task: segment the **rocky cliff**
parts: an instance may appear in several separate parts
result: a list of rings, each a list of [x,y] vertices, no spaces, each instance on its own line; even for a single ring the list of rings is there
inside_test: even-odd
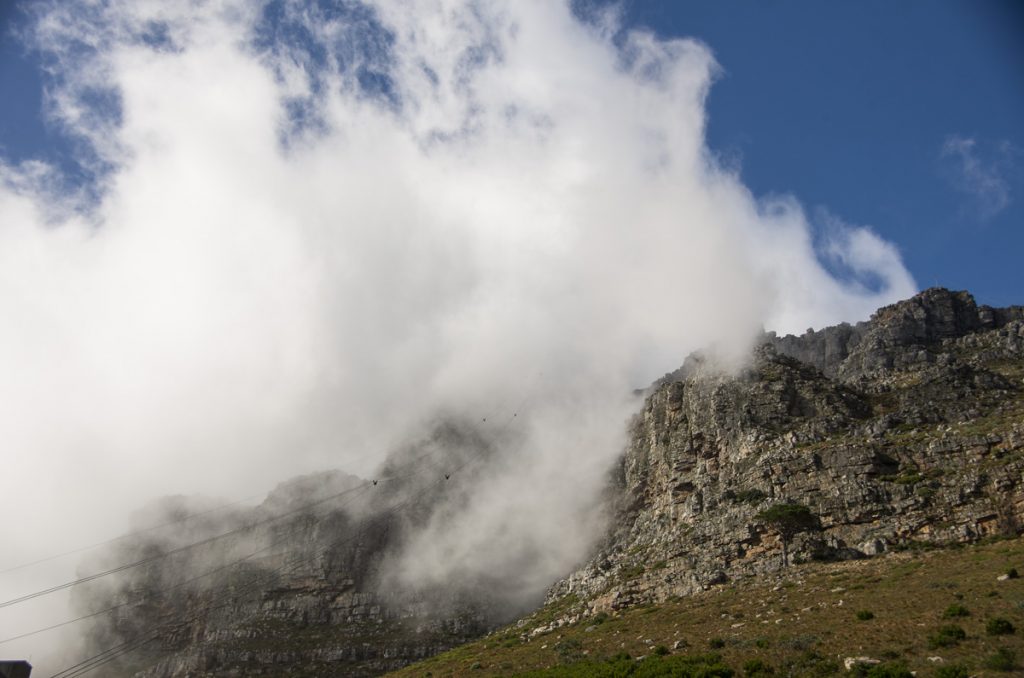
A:
[[[618,472],[618,511],[612,532],[598,555],[551,590],[552,599],[571,594],[586,602],[573,610],[575,615],[683,596],[725,581],[783,568],[780,527],[770,519],[772,506],[800,507],[810,518],[792,537],[792,558],[827,560],[863,558],[889,550],[1019,533],[1024,517],[1024,309],[979,307],[968,293],[932,288],[913,298],[879,310],[869,321],[793,336],[764,335],[748,365],[735,373],[697,355],[653,386],[632,425],[630,442]]]
[[[968,293],[934,289],[879,311],[867,322],[782,337],[765,334],[742,369],[727,369],[698,354],[651,387],[631,426],[629,442],[610,488],[613,520],[607,538],[591,561],[553,586],[550,596],[565,614],[530,633],[540,633],[600,611],[671,599],[733,580],[783,569],[783,535],[792,561],[862,559],[888,551],[1020,533],[1024,518],[1024,309],[979,307]],[[215,548],[186,552],[84,592],[79,599],[83,612],[116,603],[112,613],[98,617],[90,634],[96,651],[125,646],[133,651],[114,658],[104,674],[146,677],[245,675],[375,675],[458,645],[509,619],[510,609],[497,590],[453,585],[442,591],[403,589],[387,578],[387,560],[410,533],[459,505],[445,502],[459,483],[473,483],[473,460],[485,457],[492,444],[470,426],[448,423],[397,456],[374,483],[335,472],[284,484],[259,508],[188,525],[176,539],[134,539],[106,556],[115,564],[238,528],[238,538],[216,540]],[[806,518],[791,535],[770,514],[779,505],[804,512]]]
[[[443,511],[462,483],[473,482],[474,463],[485,457],[489,443],[470,426],[448,423],[438,426],[427,438],[396,453],[375,479],[365,480],[336,471],[298,478],[281,485],[259,507],[228,512],[200,511],[197,519],[127,540],[84,569],[91,572],[153,556],[165,556],[110,581],[102,580],[77,592],[76,601],[82,613],[111,608],[109,613],[95,617],[88,633],[90,650],[104,660],[102,675],[165,678],[185,676],[375,676],[476,638],[511,613],[499,596],[456,583],[442,590],[417,590],[389,580],[388,561],[409,535]],[[196,511],[184,501],[171,499],[160,504],[146,522],[159,524]]]

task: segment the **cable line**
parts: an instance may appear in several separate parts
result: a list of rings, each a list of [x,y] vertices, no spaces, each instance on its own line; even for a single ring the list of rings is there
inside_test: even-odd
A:
[[[160,637],[161,633],[172,626],[186,624],[194,622],[204,615],[226,605],[214,605],[214,599],[201,610],[196,612],[187,620],[172,623],[140,638],[127,641],[88,658],[55,674],[50,678],[76,678],[137,649]],[[261,574],[265,578],[279,574],[287,570],[292,573],[305,563],[314,561],[327,553],[332,549],[353,541],[361,536],[358,532],[344,539],[337,541],[307,558],[297,560]],[[422,489],[414,495],[374,516],[393,514],[424,495],[435,485],[441,485],[441,480]],[[239,590],[244,591],[254,588],[260,582],[255,579]],[[225,593],[224,597],[238,595],[239,589]],[[225,567],[238,564],[237,561]]]
[[[41,590],[14,598],[0,603],[0,608],[4,608],[52,593],[152,562],[205,545],[216,542],[227,537],[254,529],[263,525],[274,522],[332,500],[356,490],[370,485],[370,480],[359,485],[352,487],[314,502],[300,506],[287,512],[233,529],[229,531],[158,554],[89,575]]]
[[[0,645],[35,635],[80,621],[112,612],[122,608],[138,604],[138,601],[123,603],[49,626],[8,638],[0,639]],[[275,547],[275,543],[251,553],[240,559],[180,582],[158,592],[164,593],[197,581],[239,564]]]
[[[7,607],[83,583],[149,563],[271,523],[321,505],[349,493],[377,486],[378,482],[399,480],[417,475],[411,472],[407,474],[391,474],[371,480],[283,513],[168,551],[0,603],[0,608]],[[239,559],[155,592],[134,603],[124,603],[70,620],[1,640],[0,644],[27,637],[143,602],[180,587],[238,565],[276,546],[276,542]],[[77,677],[144,646],[160,636],[161,630],[118,645],[54,674],[53,678],[72,678]],[[227,595],[236,595],[259,584],[259,577],[275,576],[287,570],[293,571],[303,564],[325,555],[332,549],[358,538],[358,533],[334,543],[310,557],[262,573],[245,587],[228,591]],[[471,456],[443,473],[444,479],[428,485],[402,502],[375,514],[374,518],[394,513],[424,495],[435,485],[442,485],[472,461]],[[42,562],[151,531],[219,510],[247,500],[243,499],[174,521],[142,530],[94,545],[38,561]],[[209,604],[182,623],[191,623],[216,608],[212,599]],[[514,414],[499,428],[502,434],[510,427],[529,398],[528,395]],[[438,452],[439,448],[416,457],[405,465],[411,466]],[[19,569],[28,565],[11,568]]]
[[[150,532],[166,527],[187,522],[193,519],[225,509],[259,497],[260,495],[253,495],[203,511],[187,515],[182,518],[138,530],[102,541],[12,567],[0,571],[0,575],[20,570],[29,567],[93,549],[119,541]]]
[[[248,554],[238,559],[154,592],[144,597],[143,601],[168,592],[213,575],[217,573],[236,566],[276,547],[285,542],[286,537]],[[112,612],[122,608],[139,604],[142,601],[133,601],[118,604],[105,609],[87,614],[49,626],[8,638],[0,639],[0,645],[35,635],[80,621]],[[366,485],[360,487],[365,490]]]

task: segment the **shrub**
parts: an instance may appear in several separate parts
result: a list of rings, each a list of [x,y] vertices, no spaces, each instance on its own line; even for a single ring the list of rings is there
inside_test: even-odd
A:
[[[1016,569],[1017,568],[1010,568],[1006,573],[1008,578],[1011,579],[1015,579],[1019,578],[1019,575]]]
[[[821,678],[838,674],[842,668],[837,661],[826,658],[813,650],[807,650],[796,657],[785,661],[782,666],[782,674],[787,675],[795,675]]]
[[[553,648],[563,662],[569,662],[575,661],[583,657],[582,650],[582,644],[578,639],[567,638],[556,643]]]
[[[777,644],[781,647],[801,651],[806,651],[812,648],[820,640],[817,636],[810,634],[801,634],[801,635],[780,639]]]
[[[669,658],[664,660],[664,666],[667,670],[661,673],[645,673],[642,665],[636,674],[638,678],[642,678],[646,675],[677,676],[691,676],[695,678],[732,678],[734,671],[723,663],[720,655],[712,653],[705,655],[695,655]]]
[[[758,678],[771,675],[775,672],[773,667],[760,659],[751,659],[744,663],[743,668],[745,678]]]
[[[761,649],[765,649],[768,648],[770,644],[768,640],[764,638],[759,638],[755,640],[755,646]]]
[[[982,665],[986,668],[998,671],[1011,671],[1016,668],[1015,655],[1012,651],[1006,648],[999,648],[996,652],[985,658]]]
[[[954,646],[966,638],[966,634],[962,627],[955,625],[947,625],[939,628],[937,632],[928,637],[928,644],[931,649]]]
[[[736,672],[721,662],[721,657],[716,654],[666,657],[651,655],[640,661],[633,661],[627,653],[621,652],[604,661],[585,659],[575,663],[523,672],[519,674],[525,678],[620,678],[626,676],[633,678],[733,678]]]
[[[960,664],[952,664],[938,668],[935,673],[935,678],[969,678],[970,673],[966,667]]]
[[[725,640],[721,638],[715,638],[710,639],[709,643],[709,647],[713,649],[720,649],[725,647]]]
[[[746,503],[751,504],[758,503],[767,497],[767,495],[764,491],[757,489],[745,489],[734,493],[729,491],[726,496],[736,503]]]
[[[862,664],[855,664],[850,671],[852,675],[858,678],[913,678],[913,674],[909,670],[904,663],[899,662],[895,663],[883,663],[874,665]]]
[[[624,568],[619,571],[619,576],[621,580],[628,581],[638,578],[646,572],[645,566],[640,564],[635,564]]]
[[[1015,633],[1015,628],[1011,622],[1004,618],[996,617],[988,620],[986,624],[986,633],[989,635],[1009,635]]]
[[[861,610],[856,612],[856,617],[858,620],[865,621],[872,620],[875,616],[872,611],[866,610]]]
[[[668,647],[664,645],[659,645],[653,649],[653,654],[660,656],[664,656],[670,654],[670,651]]]
[[[866,674],[867,678],[914,678],[914,674],[903,663],[884,663],[876,665],[870,667]]]
[[[943,612],[942,617],[946,618],[968,617],[970,613],[968,609],[962,605],[958,604],[952,604]]]
[[[782,545],[783,565],[789,566],[788,549],[789,543],[796,534],[817,528],[819,524],[818,518],[805,505],[784,503],[775,505],[757,514],[756,519],[765,523],[774,529],[779,534]]]

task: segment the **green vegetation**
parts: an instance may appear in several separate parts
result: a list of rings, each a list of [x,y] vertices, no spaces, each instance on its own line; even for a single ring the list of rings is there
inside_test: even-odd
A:
[[[583,658],[582,648],[582,644],[578,639],[572,638],[557,641],[554,646],[555,651],[563,662],[569,663]]]
[[[760,659],[752,659],[744,663],[743,668],[743,675],[747,678],[761,678],[775,674],[774,668]]]
[[[1007,648],[1001,647],[993,653],[985,658],[982,665],[986,668],[998,671],[1014,671],[1017,667],[1015,653]]]
[[[618,575],[621,581],[628,581],[639,578],[641,576],[646,572],[646,567],[640,563],[620,569]]]
[[[784,567],[789,565],[788,552],[788,544],[796,534],[816,528],[818,524],[818,518],[805,505],[785,503],[775,505],[757,514],[755,518],[765,523],[778,532],[782,543]]]
[[[717,662],[735,678],[839,678],[856,675],[888,678],[916,670],[918,678],[963,678],[962,667],[972,675],[994,678],[1014,672],[1024,656],[1024,633],[990,636],[985,631],[989,619],[1005,619],[1016,628],[1024,624],[1024,580],[995,580],[1024,561],[1024,537],[955,548],[911,551],[858,561],[798,564],[772,575],[739,579],[700,593],[645,606],[602,611],[535,636],[534,629],[579,615],[588,601],[567,597],[541,609],[521,626],[512,625],[484,639],[403,669],[396,675],[406,678],[477,676],[572,676],[701,675],[709,666],[686,664],[684,657],[712,651],[721,657]],[[869,656],[884,663],[846,672],[844,657]],[[969,615],[943,618],[952,603],[969,610]],[[856,611],[871,611],[874,619],[857,623]],[[609,663],[611,658],[625,651],[635,659]],[[931,635],[941,638],[941,651],[929,646]],[[931,629],[918,624],[927,619],[935,620]],[[956,631],[941,631],[940,627],[955,624]],[[945,662],[928,660],[938,654]],[[685,663],[687,674],[676,668]]]
[[[736,492],[730,491],[726,492],[726,497],[735,503],[744,504],[755,504],[765,499],[768,495],[763,491],[755,488],[756,489],[747,489]]]
[[[861,664],[857,665],[851,670],[850,675],[860,678],[914,678],[914,675],[905,664],[899,663],[883,663],[869,666]]]
[[[996,617],[988,620],[985,629],[987,634],[992,636],[1001,635],[1012,635],[1015,631],[1015,626],[1008,620],[1001,617]]]
[[[856,612],[856,618],[861,621],[866,621],[874,619],[874,613],[868,610],[861,610]]]
[[[958,604],[952,604],[944,610],[942,617],[947,619],[952,618],[968,617],[970,613],[968,609],[962,605]]]
[[[966,632],[962,627],[955,625],[946,625],[939,628],[938,631],[929,636],[928,641],[928,646],[933,649],[953,646],[966,638]]]
[[[583,661],[572,665],[535,670],[517,674],[526,678],[670,678],[731,678],[735,675],[734,671],[721,662],[721,657],[715,654],[688,656],[666,657],[655,655],[649,656],[639,661],[633,660],[627,653],[620,653],[604,661]]]
[[[963,664],[949,664],[951,665],[942,666],[937,669],[935,673],[935,678],[969,678],[970,674],[969,670]]]

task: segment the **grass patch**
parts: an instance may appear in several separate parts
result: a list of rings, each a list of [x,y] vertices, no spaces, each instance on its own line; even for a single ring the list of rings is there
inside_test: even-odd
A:
[[[755,504],[760,502],[769,496],[763,491],[755,488],[753,489],[747,489],[736,492],[730,491],[726,491],[726,498],[737,504]]]
[[[985,627],[986,633],[991,636],[1010,635],[1015,633],[1015,626],[1008,620],[1001,617],[996,617],[988,620]]]
[[[937,631],[928,637],[928,646],[932,649],[951,647],[956,645],[967,637],[964,629],[956,624],[941,626]]]
[[[519,673],[523,678],[616,678],[627,676],[638,678],[733,678],[735,671],[723,663],[720,656],[715,654],[690,656],[666,657],[655,655],[649,656],[640,661],[633,660],[627,653],[620,653],[604,661],[587,660],[568,666],[552,667]]]
[[[943,613],[942,617],[947,619],[956,618],[968,617],[970,614],[969,610],[964,606],[959,604],[949,605]]]
[[[560,618],[571,612],[561,600],[541,610],[523,627],[509,626],[490,637],[397,672],[403,678],[422,678],[428,669],[436,678],[464,676],[575,675],[635,676],[638,670],[672,672],[679,657],[711,652],[721,655],[720,663],[736,678],[745,678],[747,663],[758,659],[773,670],[772,678],[827,678],[853,675],[843,668],[843,657],[865,655],[885,662],[878,671],[916,670],[918,678],[932,678],[940,668],[964,666],[974,675],[1009,675],[986,665],[1000,647],[1013,654],[1018,664],[1024,655],[1024,634],[989,636],[985,631],[987,619],[1002,618],[1019,628],[1024,622],[1024,580],[995,580],[1024,561],[1024,539],[1017,538],[989,544],[895,554],[870,559],[829,564],[810,563],[793,566],[777,576],[741,578],[711,590],[658,603],[598,613],[571,626],[563,626],[541,637],[528,636],[541,619]],[[645,659],[615,665],[624,672],[610,672],[608,659],[622,652]],[[969,609],[969,616],[943,617],[951,602]],[[941,651],[928,646],[929,635],[941,637]],[[870,611],[875,618],[858,623],[856,611]],[[944,625],[957,626],[964,634],[941,632]],[[918,626],[921,620],[936,620],[931,628]],[[940,665],[927,659],[936,654],[945,659]],[[987,595],[996,587],[1000,596]],[[470,670],[476,662],[484,668]]]
[[[959,664],[949,664],[951,665],[942,666],[936,669],[935,678],[970,678],[970,673],[966,666]]]
[[[884,663],[873,665],[857,664],[851,670],[849,675],[859,678],[914,678],[914,674],[910,670],[904,663]]]
[[[747,678],[762,678],[773,675],[775,672],[774,668],[769,664],[760,659],[753,659],[745,662],[743,666],[743,675]]]
[[[988,669],[996,671],[1007,672],[1013,671],[1017,668],[1016,657],[1015,653],[1007,648],[1001,647],[984,659],[983,666]]]

